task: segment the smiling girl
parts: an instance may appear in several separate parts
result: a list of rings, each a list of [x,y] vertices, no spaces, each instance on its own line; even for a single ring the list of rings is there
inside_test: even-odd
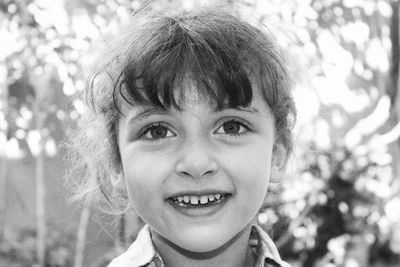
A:
[[[77,198],[93,194],[102,195],[111,208],[118,206],[114,200],[114,195],[125,196],[117,200],[126,200],[146,224],[128,250],[110,263],[109,267],[165,266],[288,266],[281,259],[272,241],[256,223],[256,216],[266,196],[269,183],[280,181],[284,174],[287,159],[292,149],[291,130],[295,115],[295,109],[290,93],[290,77],[273,37],[227,13],[205,9],[201,11],[174,13],[142,11],[135,14],[129,24],[122,28],[95,65],[92,80],[85,93],[89,111],[81,118],[74,146],[82,156],[79,160],[87,171]]]

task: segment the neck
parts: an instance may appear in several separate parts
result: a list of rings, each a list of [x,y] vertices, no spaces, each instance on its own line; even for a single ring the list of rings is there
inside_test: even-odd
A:
[[[152,231],[152,239],[155,246],[159,252],[164,262],[166,267],[190,266],[194,267],[213,266],[251,267],[249,266],[254,266],[256,259],[249,246],[249,241],[251,229],[251,222],[243,230],[221,247],[209,252],[201,252],[201,253],[189,251],[177,246],[156,233],[157,232]]]

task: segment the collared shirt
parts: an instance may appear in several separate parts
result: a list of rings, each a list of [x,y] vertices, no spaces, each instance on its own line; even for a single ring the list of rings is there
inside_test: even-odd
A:
[[[145,225],[138,235],[136,239],[127,250],[127,251],[116,258],[107,267],[165,267],[162,258],[152,243],[150,229],[148,225]],[[256,255],[257,259],[255,267],[290,267],[289,264],[281,260],[277,249],[272,240],[262,228],[254,224],[252,227],[249,246]]]

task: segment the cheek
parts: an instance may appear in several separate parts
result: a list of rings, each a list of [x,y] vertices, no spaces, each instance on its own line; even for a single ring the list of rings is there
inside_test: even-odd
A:
[[[140,153],[140,157],[130,156],[124,158],[129,160],[123,160],[123,164],[125,180],[130,200],[135,208],[138,212],[146,207],[151,207],[153,203],[162,199],[162,190],[164,182],[170,172],[170,168],[166,162],[166,161],[156,157],[154,154],[148,155],[145,153]]]
[[[259,146],[256,148],[252,148],[241,152],[239,158],[237,153],[234,153],[226,158],[227,160],[225,164],[227,166],[225,169],[229,170],[229,175],[234,179],[236,189],[245,199],[244,203],[247,205],[250,203],[259,202],[263,202],[269,184],[271,164],[271,152],[270,146]]]

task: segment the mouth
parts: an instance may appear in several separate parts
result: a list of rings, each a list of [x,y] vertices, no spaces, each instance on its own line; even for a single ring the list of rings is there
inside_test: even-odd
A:
[[[175,194],[166,199],[166,200],[172,208],[180,214],[186,217],[197,218],[213,218],[210,216],[215,216],[224,210],[224,206],[228,203],[230,198],[233,196],[231,192],[215,191],[203,191],[201,192],[184,192]]]
[[[219,204],[220,203],[225,201],[230,195],[231,194],[225,193],[209,193],[211,194],[195,195],[187,194],[175,196],[168,199],[173,205],[183,208],[198,208],[210,206]]]

